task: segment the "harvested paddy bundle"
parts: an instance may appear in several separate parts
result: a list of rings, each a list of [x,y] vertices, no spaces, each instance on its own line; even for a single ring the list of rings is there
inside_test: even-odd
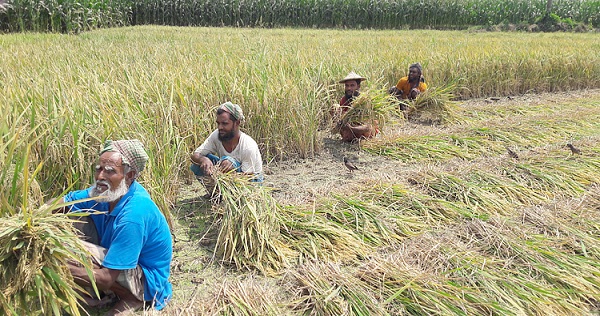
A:
[[[0,274],[0,314],[11,315],[32,315],[36,314],[55,315],[62,315],[63,311],[71,315],[79,315],[78,301],[79,295],[76,291],[82,289],[74,282],[67,265],[67,261],[74,261],[82,264],[91,272],[91,264],[87,258],[87,252],[78,241],[78,237],[72,227],[73,220],[62,214],[52,214],[51,209],[44,206],[38,209],[19,213],[3,218],[0,230],[0,264],[2,268]],[[9,214],[3,210],[3,214]]]
[[[247,177],[241,176],[234,173],[219,173],[214,176],[219,196],[220,203],[215,204],[213,208],[218,217],[220,226],[214,252],[214,256],[225,262],[235,264],[238,269],[257,269],[265,274],[273,273],[285,266],[287,259],[294,254],[285,244],[281,243],[279,238],[281,224],[277,215],[281,209],[269,192],[268,188],[261,186],[249,181]]]
[[[431,88],[422,93],[414,100],[405,100],[406,104],[406,117],[413,121],[431,124],[441,124],[453,121],[456,119],[455,108],[455,104],[451,101],[454,96],[451,91],[453,91],[455,87],[454,85],[450,85],[438,88],[436,87]]]
[[[388,94],[385,89],[374,89],[363,92],[352,101],[352,106],[344,112],[338,104],[335,112],[339,113],[339,120],[334,118],[336,124],[332,130],[332,133],[338,133],[341,127],[347,125],[354,126],[368,124],[382,128],[392,118],[399,118],[399,101],[394,97]]]
[[[294,303],[294,310],[303,315],[389,315],[378,298],[377,288],[371,287],[354,276],[351,268],[339,264],[311,261],[294,270],[289,271],[285,281],[296,289],[297,298]]]
[[[351,229],[336,222],[330,218],[330,214],[319,211],[297,208],[289,208],[282,214],[281,219],[285,229],[281,230],[282,239],[293,249],[298,251],[301,261],[307,258],[328,261],[343,261],[347,262],[365,257],[372,251],[372,247],[362,240],[361,236],[356,233]]]
[[[306,258],[338,261],[343,260],[351,260],[364,257],[372,251],[371,241],[384,236],[373,237],[371,230],[365,237],[364,227],[354,227],[355,221],[347,224],[348,219],[338,212],[309,210],[296,207],[282,208],[271,195],[269,189],[251,182],[247,178],[232,174],[218,173],[215,177],[220,203],[215,204],[213,208],[217,218],[215,227],[219,228],[213,256],[224,262],[233,264],[239,269],[256,269],[266,275],[275,273],[294,261],[299,262]],[[362,221],[368,222],[369,219],[360,217]]]

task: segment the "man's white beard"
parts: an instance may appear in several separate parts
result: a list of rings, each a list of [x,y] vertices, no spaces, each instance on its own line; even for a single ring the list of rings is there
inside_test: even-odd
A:
[[[115,201],[119,199],[128,192],[128,188],[124,177],[118,187],[113,190],[113,189],[108,181],[99,180],[93,187],[90,193],[91,197],[103,197],[98,201],[105,202],[111,202]],[[109,188],[102,193],[98,192],[96,185],[98,184],[106,185]]]

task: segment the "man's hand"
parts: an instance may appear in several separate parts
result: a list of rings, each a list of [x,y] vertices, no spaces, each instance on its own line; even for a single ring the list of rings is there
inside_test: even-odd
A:
[[[212,175],[213,171],[213,164],[211,160],[207,157],[206,156],[202,156],[198,153],[193,153],[191,157],[191,161],[202,169],[202,171],[205,176],[209,176]]]
[[[226,160],[221,160],[219,163],[219,168],[222,172],[226,173],[231,171],[232,169],[233,171],[233,164],[230,160],[224,159]]]

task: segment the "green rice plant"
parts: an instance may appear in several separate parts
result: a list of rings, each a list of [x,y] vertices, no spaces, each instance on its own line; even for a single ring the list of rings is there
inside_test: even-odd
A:
[[[535,157],[526,162],[504,167],[504,171],[506,176],[522,184],[539,192],[547,192],[552,195],[578,196],[587,190],[590,185],[596,183],[600,180],[600,176],[597,172],[600,162],[596,157],[591,157],[579,160],[565,160],[563,157],[554,159],[545,157]]]
[[[380,155],[387,156],[397,160],[406,161],[424,161],[428,160],[435,161],[445,161],[453,158],[472,159],[477,157],[478,152],[473,153],[463,149],[463,146],[457,146],[456,142],[452,142],[447,138],[442,138],[435,136],[418,136],[412,135],[393,138],[380,137],[362,145],[365,151]],[[391,142],[394,146],[389,146]]]
[[[323,207],[318,209],[320,213],[331,221],[351,230],[364,241],[369,244],[376,246],[392,242],[400,238],[396,233],[393,228],[386,225],[389,214],[384,206],[380,206],[357,197],[333,195],[334,200]]]
[[[371,153],[383,155],[407,162],[418,162],[422,161],[443,162],[458,158],[462,160],[475,161],[499,155],[506,155],[506,146],[525,148],[523,159],[537,159],[542,152],[552,152],[552,156],[560,160],[562,149],[550,149],[548,145],[563,146],[565,140],[577,135],[581,137],[592,137],[597,134],[599,109],[597,104],[592,100],[584,98],[580,100],[566,100],[559,105],[549,104],[535,104],[525,108],[514,104],[492,107],[488,105],[458,110],[457,115],[463,123],[450,124],[445,127],[426,129],[424,133],[415,133],[413,129],[407,129],[388,137],[380,137],[364,144],[362,148]]]
[[[449,173],[435,173],[428,171],[419,174],[414,178],[417,184],[423,187],[428,193],[434,197],[451,201],[463,203],[468,208],[477,210],[480,208],[484,209],[488,213],[498,213],[503,214],[513,206],[503,197],[498,195],[493,192],[488,191],[488,188],[480,186],[483,183],[474,183],[464,179],[459,176]]]

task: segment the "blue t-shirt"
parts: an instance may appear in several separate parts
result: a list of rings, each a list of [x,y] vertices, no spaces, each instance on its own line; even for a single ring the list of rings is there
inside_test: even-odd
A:
[[[147,192],[138,182],[134,180],[127,193],[120,200],[112,212],[108,213],[109,203],[105,202],[88,201],[74,204],[70,211],[97,211],[105,213],[90,215],[97,229],[101,246],[109,250],[102,265],[107,268],[115,270],[122,270],[133,269],[139,264],[143,270],[145,278],[144,295],[144,301],[154,301],[156,309],[161,310],[172,297],[172,287],[168,279],[170,274],[170,265],[172,258],[172,240],[170,231],[167,221]],[[70,192],[63,198],[67,202],[88,198],[91,188],[84,190]]]

